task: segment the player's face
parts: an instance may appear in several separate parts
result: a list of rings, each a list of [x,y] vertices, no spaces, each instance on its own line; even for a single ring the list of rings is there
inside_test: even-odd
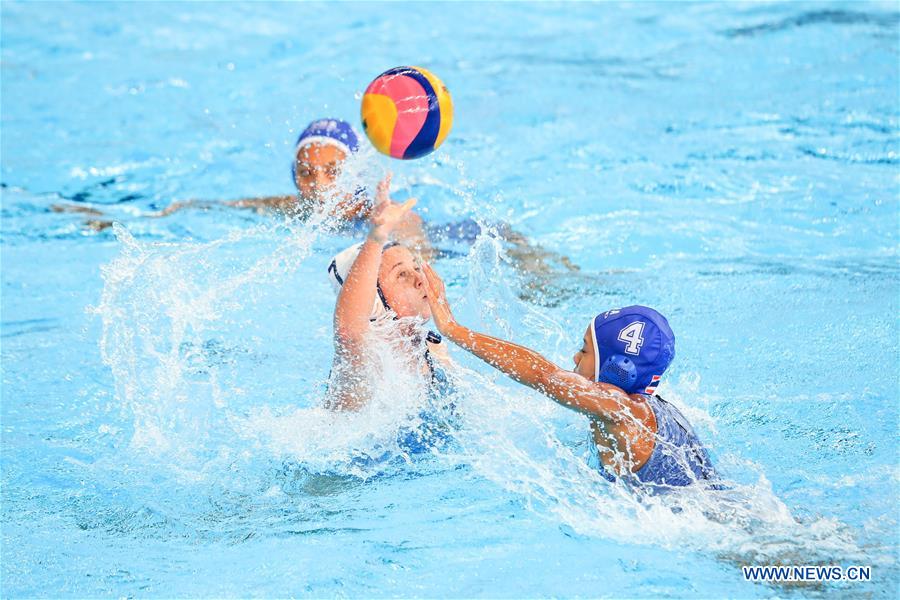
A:
[[[415,260],[413,255],[407,248],[400,246],[394,246],[384,252],[378,278],[385,299],[392,309],[401,317],[407,317],[418,316],[425,319],[432,317],[424,285],[424,278],[420,266]]]
[[[585,332],[582,340],[582,344],[580,348],[573,357],[575,365],[574,373],[575,372],[588,379],[593,380],[595,365],[595,359],[593,350],[593,346],[591,338],[592,333],[589,326]]]
[[[296,158],[295,182],[303,201],[314,210],[327,198],[327,194],[333,187],[347,157],[345,152],[333,145],[315,143],[302,147]],[[365,201],[348,192],[337,204],[332,211],[332,215],[347,221],[362,216],[365,211]]]
[[[335,146],[324,144],[314,143],[303,147],[296,156],[295,183],[302,197],[306,200],[319,200],[334,184],[346,156],[344,152]]]

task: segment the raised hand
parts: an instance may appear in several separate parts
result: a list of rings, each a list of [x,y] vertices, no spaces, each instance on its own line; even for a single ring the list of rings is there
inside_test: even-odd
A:
[[[456,325],[456,322],[446,298],[445,287],[444,283],[435,271],[427,263],[423,263],[423,270],[425,277],[425,284],[428,302],[431,309],[432,317],[436,325],[441,333],[447,334],[452,327]]]
[[[376,207],[386,203],[392,202],[389,196],[390,186],[392,179],[392,172],[388,172],[384,178],[377,184],[375,203]]]
[[[369,236],[377,241],[383,243],[387,241],[392,231],[403,224],[413,206],[417,203],[417,199],[410,199],[401,204],[391,200],[389,196],[390,183],[392,175],[389,173],[378,185],[376,196],[376,204],[369,219],[372,225]]]

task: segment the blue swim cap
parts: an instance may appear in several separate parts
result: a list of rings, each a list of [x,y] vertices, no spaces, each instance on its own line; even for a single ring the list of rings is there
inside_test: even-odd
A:
[[[292,180],[296,183],[296,162],[297,156],[301,149],[311,144],[318,143],[330,145],[337,147],[348,155],[357,151],[359,147],[358,135],[350,124],[344,120],[326,118],[312,121],[298,138],[294,148],[294,156],[292,162]]]
[[[628,393],[654,393],[660,379],[675,357],[675,338],[666,318],[654,309],[642,306],[630,306],[619,309],[615,309],[599,314],[592,320],[591,329],[593,336],[595,367],[594,380],[616,385]]]

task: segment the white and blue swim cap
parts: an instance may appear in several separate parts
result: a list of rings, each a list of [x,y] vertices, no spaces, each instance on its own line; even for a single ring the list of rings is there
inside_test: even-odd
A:
[[[666,318],[655,309],[637,305],[607,311],[596,316],[591,323],[595,365],[594,380],[618,386],[627,393],[638,393],[653,394],[663,374],[675,357],[675,338]]]
[[[318,143],[332,146],[341,150],[348,156],[359,149],[359,137],[353,128],[348,122],[337,119],[326,118],[312,121],[299,136],[295,144],[292,165],[292,180],[296,183],[296,169],[297,157],[301,150],[307,146]]]
[[[335,292],[339,293],[353,265],[361,250],[363,243],[357,243],[340,252],[333,257],[328,267],[328,276]],[[374,301],[372,311],[370,315],[370,321],[377,321],[385,317],[393,316],[396,320],[396,315],[390,307],[383,293],[380,283],[376,283],[377,296]],[[442,344],[442,336],[436,332],[429,330],[424,338],[429,342],[435,344]],[[397,242],[393,241],[383,245],[382,252],[392,247],[402,245]]]
[[[328,267],[328,276],[333,288],[336,293],[339,293],[342,286],[362,248],[363,243],[357,243],[340,252],[333,257]],[[390,310],[379,285],[376,288],[378,293],[373,304],[370,320],[375,321],[389,314]]]

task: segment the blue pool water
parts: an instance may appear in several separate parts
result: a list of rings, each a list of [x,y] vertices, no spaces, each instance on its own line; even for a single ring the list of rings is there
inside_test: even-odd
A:
[[[898,566],[898,213],[900,12],[895,3],[633,4],[44,4],[2,3],[2,596],[589,597],[743,597],[856,595],[892,599],[900,586]],[[326,259],[351,240],[308,225],[228,210],[186,211],[162,220],[139,215],[187,199],[232,199],[290,192],[290,150],[296,134],[310,119],[325,115],[356,119],[361,91],[373,76],[398,64],[421,64],[442,77],[455,98],[455,129],[437,154],[405,164],[364,152],[360,176],[369,184],[390,167],[399,197],[415,195],[428,219],[441,223],[468,217],[507,224],[541,246],[568,256],[581,270],[533,280],[506,260],[503,247],[484,237],[463,255],[437,261],[460,321],[533,347],[566,366],[592,314],[631,302],[655,306],[668,316],[678,339],[678,356],[660,390],[693,421],[732,489],[648,497],[605,482],[587,467],[586,422],[455,351],[461,383],[455,397],[460,422],[452,443],[412,458],[396,447],[396,432],[415,420],[421,398],[405,393],[400,373],[381,383],[376,403],[359,415],[331,415],[320,407],[330,362],[332,293],[324,273]],[[744,582],[740,564],[871,564],[872,582],[778,587]],[[98,233],[83,225],[84,216],[49,211],[59,202],[98,207],[121,225]],[[378,451],[394,458],[366,462]]]

